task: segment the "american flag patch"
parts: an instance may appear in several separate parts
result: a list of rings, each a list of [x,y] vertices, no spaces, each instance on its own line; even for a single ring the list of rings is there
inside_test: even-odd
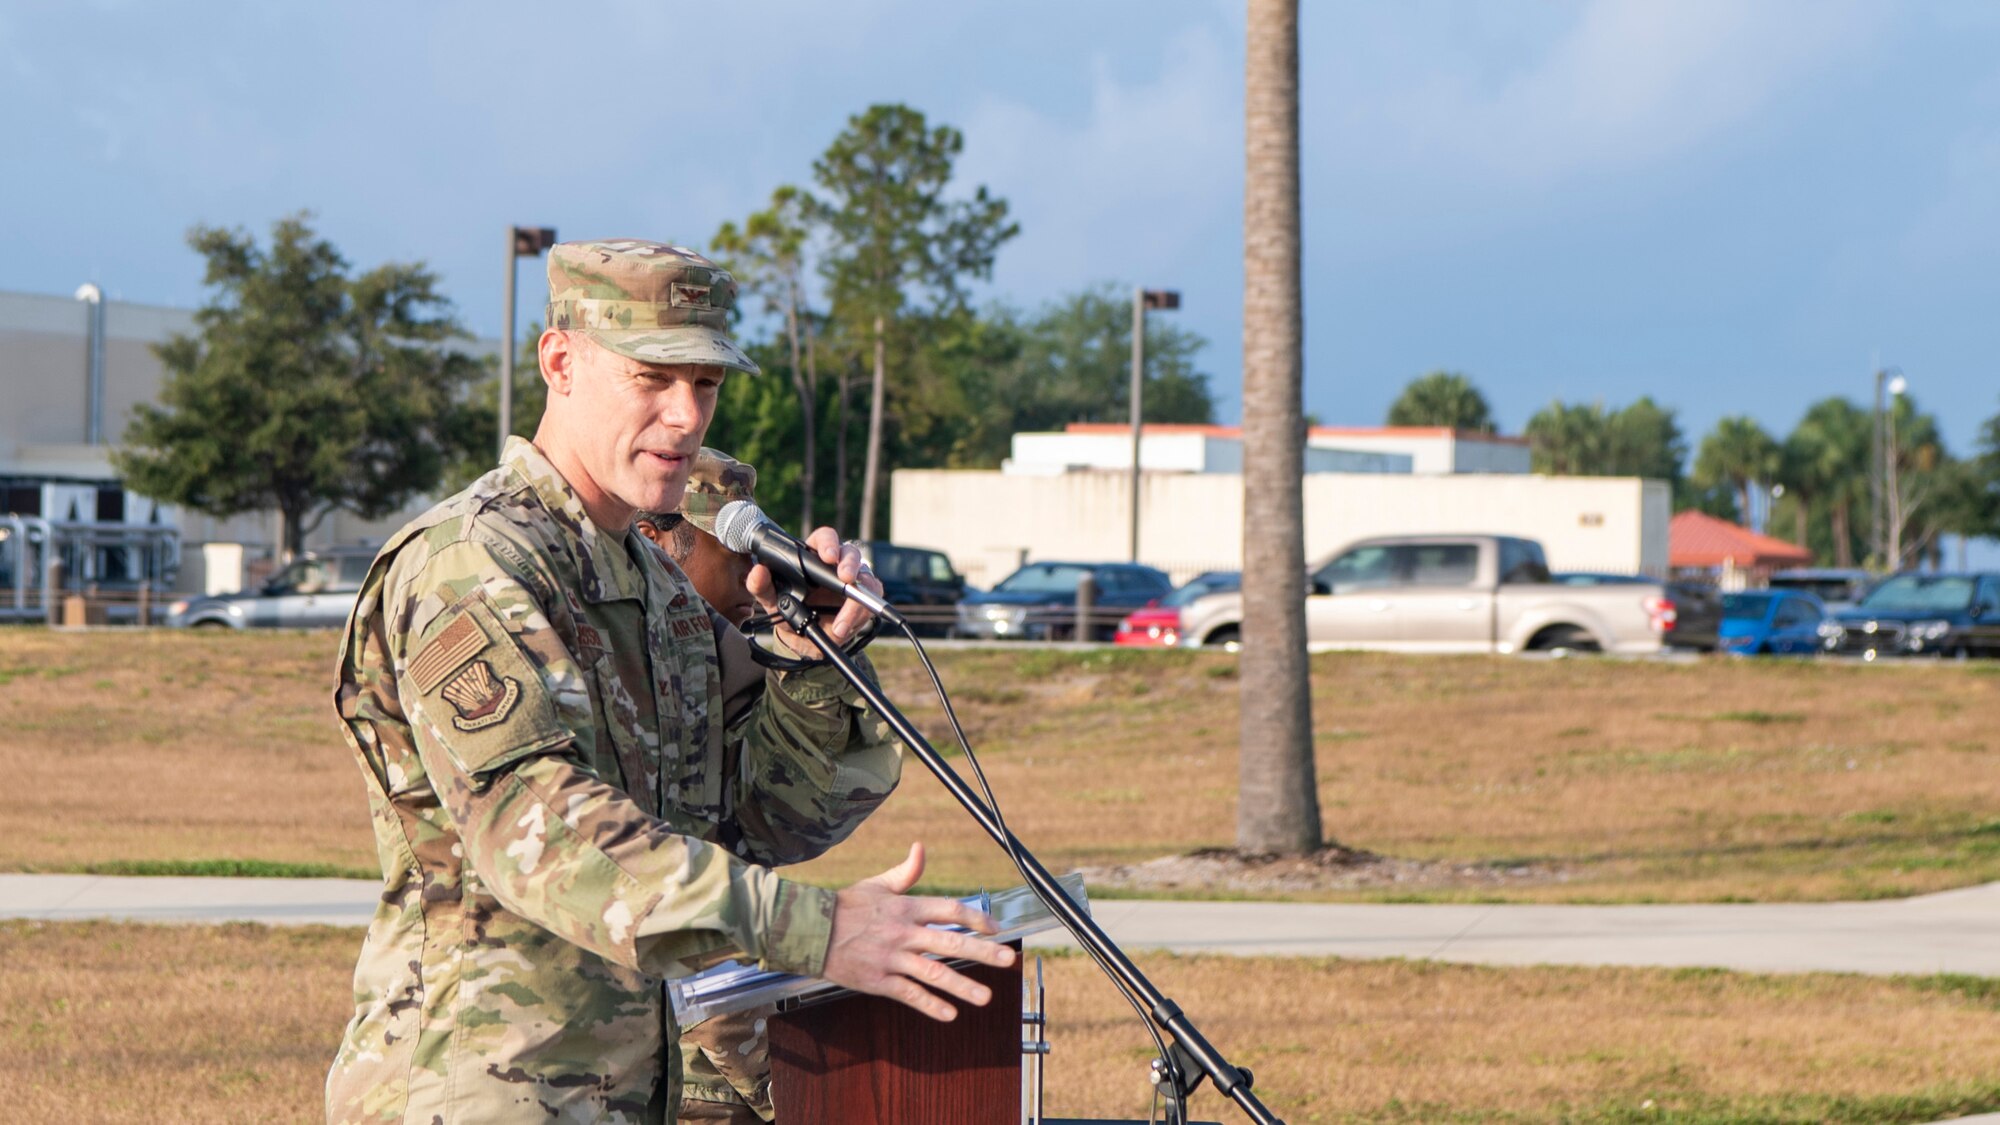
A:
[[[436,637],[409,665],[409,674],[420,692],[428,693],[464,663],[484,650],[490,642],[484,631],[470,613],[462,613]]]

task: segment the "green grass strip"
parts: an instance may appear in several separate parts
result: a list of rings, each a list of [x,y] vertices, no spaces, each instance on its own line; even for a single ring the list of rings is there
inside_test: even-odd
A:
[[[380,880],[380,871],[329,864],[294,863],[249,859],[201,859],[197,860],[126,860],[97,862],[79,865],[41,868],[45,871],[124,876],[170,876],[260,878],[335,878]]]

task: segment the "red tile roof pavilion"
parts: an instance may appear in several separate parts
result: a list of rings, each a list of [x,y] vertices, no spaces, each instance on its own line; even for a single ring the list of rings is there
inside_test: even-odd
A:
[[[1674,568],[1702,568],[1729,565],[1742,570],[1804,565],[1812,561],[1811,551],[1800,546],[1764,535],[1702,512],[1690,510],[1675,515],[1670,524],[1669,565]]]

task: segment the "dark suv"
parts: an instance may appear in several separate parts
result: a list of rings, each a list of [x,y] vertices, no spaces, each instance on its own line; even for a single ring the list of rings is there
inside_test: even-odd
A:
[[[1173,584],[1165,572],[1138,564],[1037,562],[1024,565],[988,592],[968,592],[957,611],[956,636],[989,639],[1023,638],[1054,640],[1074,639],[1077,635],[1076,602],[1080,582],[1088,576],[1094,586],[1091,619],[1083,625],[1086,637],[1112,641],[1118,623],[1126,614],[1172,592]]]
[[[965,593],[965,580],[953,567],[948,557],[939,551],[899,545],[883,541],[863,541],[856,544],[864,557],[883,585],[885,599],[903,613],[915,632],[923,636],[944,636],[949,634],[955,619],[956,607]]]
[[[1867,659],[1893,655],[2000,656],[2000,573],[1960,574],[1902,572],[1883,581],[1852,607],[1839,611],[1820,626],[1820,635],[1826,652],[1862,656]]]

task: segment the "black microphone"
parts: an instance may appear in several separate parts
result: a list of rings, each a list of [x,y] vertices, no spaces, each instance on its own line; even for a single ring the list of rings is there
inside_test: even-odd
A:
[[[751,556],[770,569],[781,582],[810,585],[842,593],[889,622],[903,627],[905,619],[881,597],[860,584],[842,582],[834,568],[822,562],[817,553],[769,519],[752,501],[738,499],[723,506],[714,519],[715,537],[726,549]]]

